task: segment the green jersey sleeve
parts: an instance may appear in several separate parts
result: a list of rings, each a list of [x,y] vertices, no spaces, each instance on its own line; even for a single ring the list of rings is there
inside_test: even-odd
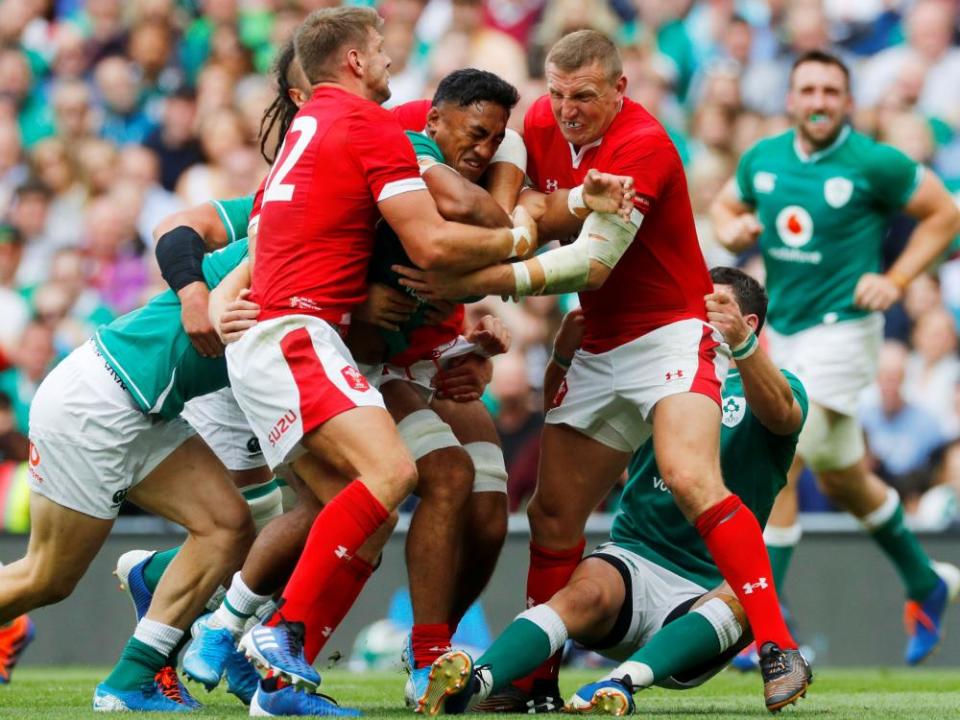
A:
[[[739,161],[734,177],[736,190],[740,200],[745,204],[751,206],[755,206],[756,202],[754,197],[751,168],[752,160],[756,153],[756,144],[742,155]]]
[[[905,206],[920,183],[924,171],[922,166],[909,158],[901,151],[889,145],[873,142],[865,152],[862,161],[863,171],[878,205],[889,211],[897,211]]]
[[[789,371],[781,369],[781,373],[785,376],[789,384],[794,397],[801,409],[802,413],[802,422],[796,433],[798,436],[808,415],[809,402],[807,394],[804,386],[798,377]]]
[[[433,139],[420,132],[406,131],[406,134],[411,143],[419,165],[421,174],[430,167],[436,164],[444,164],[445,160],[438,146]]]
[[[225,200],[214,200],[210,201],[217,212],[226,230],[229,244],[239,239],[247,237],[247,230],[254,203],[254,194]]]

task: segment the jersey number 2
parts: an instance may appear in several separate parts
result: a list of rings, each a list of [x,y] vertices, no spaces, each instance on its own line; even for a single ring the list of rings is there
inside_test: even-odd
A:
[[[295,165],[316,133],[317,127],[317,120],[310,116],[300,116],[295,118],[284,141],[280,154],[284,158],[282,162],[275,164],[267,179],[261,204],[273,201],[291,201],[294,192],[295,184],[282,182]],[[297,138],[290,152],[284,157],[288,140],[293,133],[297,133]]]

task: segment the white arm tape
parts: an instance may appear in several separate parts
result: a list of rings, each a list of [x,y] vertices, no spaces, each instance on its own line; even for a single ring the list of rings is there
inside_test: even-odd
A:
[[[574,244],[584,242],[588,244],[589,257],[612,269],[630,246],[644,217],[635,209],[631,213],[631,221],[626,221],[616,213],[591,213],[584,222],[581,232]]]
[[[638,211],[634,210],[630,222],[624,221],[618,214],[593,212],[586,219],[580,234],[573,243],[539,254],[534,258],[542,267],[545,277],[544,287],[537,289],[532,288],[529,273],[525,267],[521,269],[514,266],[518,297],[530,294],[553,294],[579,291],[586,287],[590,270],[590,261],[594,260],[612,269],[631,244],[643,217]]]
[[[527,151],[522,137],[516,131],[506,128],[504,138],[491,160],[491,164],[499,162],[505,162],[514,165],[525,173],[527,162]]]

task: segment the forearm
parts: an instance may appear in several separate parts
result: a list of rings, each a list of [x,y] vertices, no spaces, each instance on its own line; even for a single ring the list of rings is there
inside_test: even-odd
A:
[[[504,211],[508,213],[512,212],[518,201],[524,181],[524,173],[519,167],[508,162],[498,162],[491,164],[487,172],[485,183],[489,193]]]
[[[544,412],[550,411],[553,401],[567,373],[567,368],[562,366],[552,356],[546,368],[544,376],[543,395]]]
[[[565,189],[560,189],[544,196],[542,214],[538,219],[538,232],[541,244],[554,239],[565,240],[579,233],[583,223],[584,217],[578,217],[571,213],[568,206],[569,190]]]
[[[458,211],[448,215],[441,206],[441,214],[445,219],[486,228],[508,228],[512,226],[510,217],[493,196],[481,187],[470,183],[460,197]]]
[[[958,231],[954,213],[945,212],[932,215],[919,222],[910,236],[906,247],[887,272],[888,276],[898,285],[904,287],[934,262],[946,251]]]
[[[499,228],[491,229],[453,222],[441,222],[432,227],[428,236],[429,240],[424,249],[424,257],[420,260],[412,257],[417,264],[427,270],[450,272],[467,272],[485,267],[509,258],[514,251],[515,237],[512,228]]]
[[[208,313],[210,321],[215,328],[219,327],[220,319],[224,313],[228,304],[237,298],[241,291],[250,286],[250,260],[244,260],[225,277],[209,294]]]
[[[773,363],[763,350],[758,348],[751,356],[737,361],[737,367],[740,372],[746,402],[754,416],[767,428],[777,434],[788,434],[793,432],[800,426],[801,414],[787,379]]]

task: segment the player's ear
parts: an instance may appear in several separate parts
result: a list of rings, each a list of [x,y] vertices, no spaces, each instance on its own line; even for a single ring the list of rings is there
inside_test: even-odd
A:
[[[757,331],[759,324],[759,315],[751,313],[744,316],[744,320],[751,329],[755,332]]]
[[[433,131],[436,129],[440,122],[440,109],[436,106],[431,106],[426,117],[427,124],[427,128]]]
[[[615,89],[619,97],[621,98],[625,92],[627,85],[628,81],[626,75],[621,75],[617,81],[615,85]]]
[[[360,77],[365,73],[365,58],[360,50],[352,47],[347,53],[346,58],[348,67],[355,76]]]

